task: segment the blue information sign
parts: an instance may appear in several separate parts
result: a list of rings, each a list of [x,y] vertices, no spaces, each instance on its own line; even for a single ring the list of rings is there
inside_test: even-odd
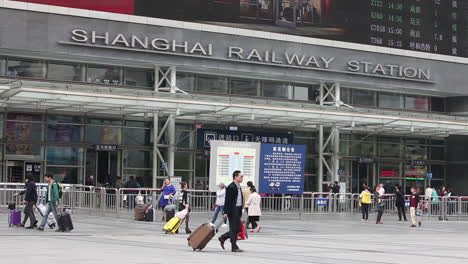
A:
[[[304,173],[306,150],[304,145],[291,145],[269,144],[262,144],[261,147],[259,180],[260,193],[275,194],[302,194],[304,190]]]
[[[315,203],[316,207],[323,207],[328,206],[328,203],[329,199],[327,198],[317,198],[316,200],[315,198],[316,204]]]

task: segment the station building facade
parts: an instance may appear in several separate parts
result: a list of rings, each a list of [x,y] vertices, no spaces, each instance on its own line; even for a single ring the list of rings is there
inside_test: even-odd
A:
[[[2,182],[21,182],[27,174],[40,179],[48,172],[64,183],[112,185],[120,178],[125,181],[132,175],[145,187],[158,187],[166,176],[180,176],[194,189],[207,189],[209,174],[209,149],[206,144],[210,139],[247,140],[268,143],[303,144],[307,146],[305,177],[305,190],[309,192],[325,191],[327,183],[335,180],[346,183],[346,192],[357,192],[362,182],[371,185],[383,183],[390,188],[398,183],[408,188],[414,185],[452,186],[456,193],[462,194],[468,182],[467,168],[468,100],[467,59],[241,29],[60,7],[0,1],[0,136],[0,178]]]

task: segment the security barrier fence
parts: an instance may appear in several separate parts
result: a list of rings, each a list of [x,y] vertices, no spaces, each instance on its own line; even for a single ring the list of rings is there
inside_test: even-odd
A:
[[[161,195],[160,190],[147,188],[131,189],[124,188],[120,189],[78,185],[71,185],[63,184],[63,196],[60,203],[60,207],[68,209],[73,213],[107,216],[119,218],[133,218],[133,214],[136,203],[137,197],[143,198],[144,203],[151,204],[157,209]],[[358,219],[361,210],[359,203],[359,194],[343,193],[336,194],[330,193],[305,193],[301,195],[262,195],[262,201],[261,206],[263,215],[290,215],[299,217],[305,215],[326,215],[333,217],[338,215],[355,214]],[[420,196],[423,204],[423,218],[437,220],[468,220],[468,197],[430,197]],[[216,194],[209,191],[189,190],[189,204],[193,213],[210,213],[214,208]],[[9,203],[14,203],[21,208],[23,197],[18,195],[24,188],[24,184],[6,183],[0,183],[0,213],[7,213]],[[395,195],[386,193],[383,200],[385,204],[384,209],[384,215],[397,215],[395,204]],[[38,203],[44,204],[46,199],[47,184],[37,184],[38,196]],[[374,214],[377,208],[377,204],[371,203],[369,213]],[[406,196],[406,213],[409,220],[409,196]],[[174,199],[177,204],[177,193]]]

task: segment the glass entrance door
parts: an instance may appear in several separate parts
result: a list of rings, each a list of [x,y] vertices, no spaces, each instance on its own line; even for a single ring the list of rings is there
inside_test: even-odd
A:
[[[96,154],[96,181],[97,185],[102,186],[115,186],[116,178],[118,174],[117,167],[118,169],[118,152],[97,151]]]
[[[19,183],[24,181],[25,174],[24,171],[24,161],[7,161],[7,169],[6,167],[7,173],[7,182]]]
[[[364,163],[356,161],[353,161],[352,183],[352,192],[355,193],[360,193],[362,190],[362,185],[365,184],[370,187],[371,189],[374,184],[373,178],[374,164],[372,163]]]

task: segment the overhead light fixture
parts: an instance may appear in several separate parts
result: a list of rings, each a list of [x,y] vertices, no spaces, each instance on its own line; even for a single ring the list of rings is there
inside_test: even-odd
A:
[[[416,131],[415,130],[414,126],[411,126],[410,131],[412,132]]]
[[[355,128],[354,127],[356,126],[355,121],[352,121],[351,123],[351,127]]]
[[[177,108],[176,111],[175,115],[177,116],[180,115],[180,108]]]
[[[255,114],[253,113],[251,113],[250,118],[250,120],[255,120]]]

